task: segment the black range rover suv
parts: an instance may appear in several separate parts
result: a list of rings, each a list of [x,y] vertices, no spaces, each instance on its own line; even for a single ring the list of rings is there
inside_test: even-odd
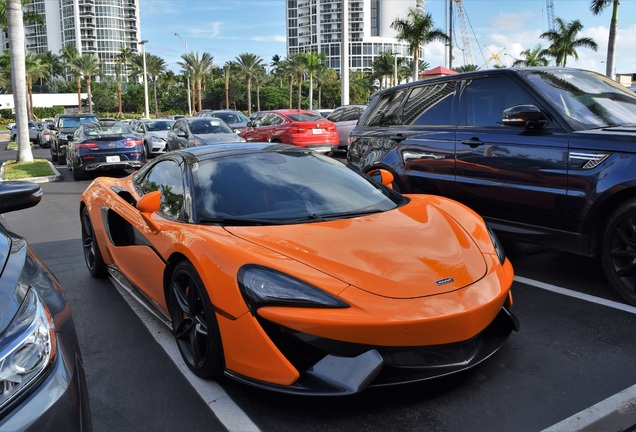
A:
[[[636,305],[636,94],[619,84],[593,72],[566,68],[512,68],[473,72],[426,80],[390,88],[376,93],[349,138],[348,162],[365,173],[380,167],[392,171],[395,177],[394,188],[404,193],[423,193],[443,195],[464,203],[476,211],[502,236],[506,236],[588,256],[599,256],[610,285],[630,304]]]

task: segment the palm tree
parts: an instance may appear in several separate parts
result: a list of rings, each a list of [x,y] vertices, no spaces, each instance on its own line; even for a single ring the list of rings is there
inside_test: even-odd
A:
[[[79,53],[76,47],[72,45],[65,45],[60,51],[60,58],[66,63],[67,74],[73,76],[76,80],[76,84],[78,99],[78,112],[82,112],[81,104],[81,74],[72,68],[71,65],[79,56]]]
[[[464,65],[457,67],[453,68],[456,72],[461,73],[466,72],[475,71],[479,70],[479,66],[474,64],[467,64],[469,65]]]
[[[229,109],[229,88],[230,80],[232,69],[236,67],[235,63],[231,61],[227,61],[223,68],[224,78],[225,101],[225,105],[226,109]]]
[[[44,25],[45,23],[41,15],[32,10],[22,11],[22,18],[25,25],[33,24],[37,24]],[[4,32],[8,32],[8,27],[7,0],[0,0],[0,25]],[[33,0],[22,0],[17,3],[20,3],[22,9]]]
[[[617,27],[618,23],[618,14],[619,0],[592,0],[590,7],[594,15],[600,14],[608,6],[612,3],[612,16],[610,24],[606,65],[606,76],[611,78],[614,72]]]
[[[374,79],[378,79],[379,83],[380,83],[379,87],[380,91],[383,87],[383,82],[386,83],[385,87],[388,87],[388,81],[393,75],[395,63],[395,57],[391,50],[381,52],[379,56],[374,59],[372,65],[373,75]]]
[[[182,55],[183,62],[178,63],[183,69],[190,71],[191,75],[191,80],[196,86],[196,97],[198,100],[198,111],[202,111],[202,83],[205,77],[212,72],[213,64],[213,56],[205,51],[201,56],[198,52],[197,53],[189,52]]]
[[[260,89],[262,85],[267,81],[267,73],[265,67],[261,67],[257,69],[252,73],[252,81],[255,85],[256,89],[256,97],[257,101],[256,110],[259,111],[261,110],[260,103]]]
[[[28,120],[27,116],[25,58],[25,40],[22,7],[20,0],[7,0],[5,7],[5,15],[9,37],[9,46],[11,54],[10,59],[12,74],[12,84],[14,91],[14,102],[16,113],[16,120],[19,139],[17,161],[20,162],[33,162],[33,156],[28,135]]]
[[[301,52],[293,55],[289,60],[288,66],[291,76],[296,76],[298,88],[298,109],[301,109],[301,96],[303,76],[307,69],[306,54]]]
[[[324,84],[328,81],[337,81],[338,79],[336,71],[333,68],[326,67],[323,63],[320,68],[318,68],[315,74],[316,85],[318,92],[318,109],[322,108],[322,104],[321,100],[322,98],[322,88]]]
[[[154,104],[155,118],[159,117],[158,109],[157,90],[157,81],[159,76],[167,70],[167,66],[164,60],[160,57],[156,55],[146,53],[146,71],[152,83],[153,91],[153,100]]]
[[[88,100],[89,112],[92,113],[92,105],[91,82],[92,77],[100,74],[101,64],[99,58],[93,54],[85,53],[75,59],[71,64],[71,68],[84,77],[86,85],[87,94]]]
[[[135,53],[129,48],[122,47],[118,49],[120,51],[117,57],[116,63],[117,73],[117,81],[118,103],[118,112],[117,117],[123,117],[122,106],[122,69],[128,80],[128,69],[129,63]]]
[[[33,81],[50,76],[49,66],[42,62],[38,55],[28,52],[25,55],[25,71],[28,99],[27,97],[28,112],[28,116],[30,120],[35,118],[33,111]]]
[[[306,69],[309,75],[309,110],[313,109],[313,79],[316,72],[326,59],[327,57],[324,52],[319,53],[313,52],[308,52],[305,57],[306,65]]]
[[[547,66],[549,63],[548,59],[544,56],[549,55],[549,51],[539,44],[534,47],[535,48],[523,50],[520,54],[526,58],[521,59],[517,59],[513,62],[512,67],[526,67]]]
[[[293,101],[293,81],[295,74],[292,68],[290,59],[286,58],[285,60],[281,61],[278,68],[277,73],[284,75],[288,79],[289,93],[289,109],[292,109]]]
[[[247,86],[247,93],[248,115],[251,115],[251,83],[253,74],[258,70],[263,68],[263,59],[255,54],[243,53],[235,58],[235,63],[237,67],[241,72],[245,78]]]
[[[551,44],[547,51],[556,59],[556,66],[560,66],[565,67],[567,62],[567,57],[572,56],[578,60],[578,53],[575,48],[586,47],[596,51],[598,50],[598,46],[592,38],[587,37],[577,38],[578,33],[584,28],[579,19],[568,23],[557,17],[554,21],[555,25],[555,29],[542,33],[540,37],[550,40]]]
[[[410,8],[406,19],[397,18],[391,23],[391,27],[398,32],[397,39],[407,43],[414,60],[413,67],[413,81],[417,80],[419,75],[418,64],[420,47],[434,41],[448,42],[449,38],[441,29],[433,27],[432,17],[430,13],[425,14],[418,9]]]

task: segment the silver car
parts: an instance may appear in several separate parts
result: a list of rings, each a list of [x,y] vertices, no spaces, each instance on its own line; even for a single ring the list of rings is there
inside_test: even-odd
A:
[[[32,142],[37,142],[38,136],[39,131],[40,131],[43,124],[42,122],[34,121],[28,121],[29,141]],[[17,124],[13,124],[11,131],[11,141],[16,141],[17,137]]]
[[[213,117],[189,117],[183,119],[177,120],[172,129],[168,134],[167,146],[167,150],[175,150],[190,147],[221,143],[244,142],[246,141],[233,131],[224,121],[219,118]]]
[[[366,105],[345,105],[347,106],[342,106],[336,109],[327,116],[327,119],[334,123],[338,132],[339,140],[338,149],[343,150],[348,150],[348,139],[351,132],[357,123],[360,117],[366,108]]]
[[[166,145],[168,130],[169,132],[176,121],[169,119],[143,119],[132,123],[131,128],[143,143],[144,151],[147,159],[163,153],[167,150]]]

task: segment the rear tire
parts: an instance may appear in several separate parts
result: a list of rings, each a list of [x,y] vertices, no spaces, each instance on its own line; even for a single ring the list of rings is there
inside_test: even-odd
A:
[[[608,220],[601,242],[600,257],[605,275],[612,288],[629,304],[636,306],[636,199],[631,199],[618,207]]]
[[[65,151],[59,150],[57,157],[57,161],[58,165],[65,165],[66,163],[66,155]]]
[[[85,261],[90,274],[96,278],[105,278],[108,274],[106,266],[102,258],[94,232],[88,209],[84,207],[81,213],[81,224],[82,238]]]

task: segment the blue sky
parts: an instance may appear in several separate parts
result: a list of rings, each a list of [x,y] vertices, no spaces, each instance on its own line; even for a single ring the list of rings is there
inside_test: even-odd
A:
[[[169,68],[178,71],[177,63],[186,49],[177,32],[186,42],[190,51],[211,54],[218,67],[246,52],[260,55],[268,65],[275,54],[286,56],[285,31],[285,0],[140,0],[141,37],[149,41],[146,47],[147,52],[160,56],[167,62]],[[463,6],[466,13],[471,49],[475,64],[482,65],[496,53],[504,63],[510,65],[514,58],[519,58],[522,50],[532,48],[539,42],[545,47],[549,44],[538,36],[548,29],[545,0],[463,0]],[[578,19],[585,25],[581,36],[592,37],[600,47],[597,52],[584,48],[579,49],[579,61],[569,57],[567,65],[604,72],[611,8],[594,17],[589,9],[590,0],[553,0],[554,14],[567,22]],[[636,73],[636,0],[621,0],[619,10],[616,73]],[[445,30],[445,0],[426,0],[425,9],[432,15],[435,26]],[[439,43],[432,43],[425,47],[425,60],[433,67],[445,64],[445,47]],[[456,44],[454,67],[463,64],[462,43],[459,26],[455,22]]]

